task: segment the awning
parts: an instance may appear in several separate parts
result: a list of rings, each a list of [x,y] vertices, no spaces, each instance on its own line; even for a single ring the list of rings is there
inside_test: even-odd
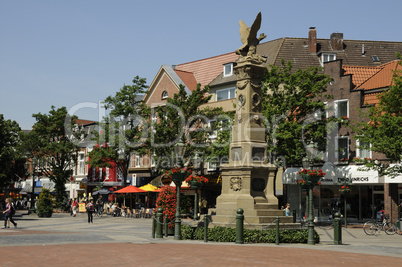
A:
[[[20,193],[32,193],[32,186],[29,186],[29,185],[21,189]],[[42,191],[42,187],[35,187],[34,189],[34,193],[37,194],[41,193]]]
[[[321,185],[337,185],[345,180],[345,178],[352,182],[354,184],[380,184],[384,183],[384,178],[378,177],[377,171],[361,171],[357,169],[363,166],[355,165],[347,165],[335,166],[326,162],[321,168],[326,174],[321,180]],[[298,173],[301,168],[287,168],[284,172],[282,178],[283,184],[297,184],[297,181],[301,179],[300,175]]]
[[[402,174],[399,175],[394,177],[389,176],[385,176],[384,178],[384,182],[387,183],[402,183]],[[396,164],[390,164],[390,167],[394,166]]]

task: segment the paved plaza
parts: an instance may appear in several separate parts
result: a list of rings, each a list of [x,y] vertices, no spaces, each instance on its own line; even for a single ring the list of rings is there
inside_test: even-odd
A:
[[[221,243],[197,241],[175,241],[172,237],[160,239],[152,239],[151,234],[152,220],[147,218],[119,218],[107,216],[99,217],[94,217],[94,224],[88,224],[86,214],[78,214],[76,218],[66,214],[54,214],[52,218],[39,218],[35,215],[22,215],[18,210],[15,220],[18,224],[18,228],[0,229],[0,266],[70,266],[85,265],[106,266],[125,265],[148,266],[221,266],[225,265],[238,266],[384,266],[402,266],[402,236],[398,235],[389,236],[382,232],[374,236],[367,236],[360,227],[352,226],[343,229],[343,245],[333,245],[333,230],[316,229],[322,241],[314,246],[305,244],[247,244],[241,245],[230,243]]]

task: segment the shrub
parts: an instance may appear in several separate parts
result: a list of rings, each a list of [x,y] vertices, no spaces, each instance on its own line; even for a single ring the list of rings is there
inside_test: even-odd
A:
[[[39,199],[37,205],[37,209],[36,211],[38,215],[38,217],[51,217],[53,212],[53,203],[52,198],[50,192],[50,191],[51,190],[43,188],[41,194],[40,192]]]
[[[248,229],[244,229],[243,239],[245,243],[276,243],[276,234],[275,229],[264,230]],[[216,242],[236,242],[236,230],[233,228],[220,227],[216,226],[208,229],[208,240]],[[307,243],[308,239],[308,229],[285,229],[279,231],[280,237],[280,243]],[[181,225],[181,231],[182,239],[204,240],[204,228],[202,227],[193,228],[186,225]],[[315,243],[319,243],[320,241],[319,235],[314,231],[314,237]]]

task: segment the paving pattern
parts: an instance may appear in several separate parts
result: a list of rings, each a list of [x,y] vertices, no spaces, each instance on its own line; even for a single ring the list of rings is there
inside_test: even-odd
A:
[[[359,226],[343,228],[343,245],[333,245],[333,230],[316,229],[322,241],[314,246],[303,244],[247,244],[241,245],[229,243],[221,243],[197,241],[175,241],[173,237],[158,239],[151,238],[152,219],[139,218],[117,218],[106,216],[100,218],[94,217],[94,224],[88,224],[86,214],[80,214],[76,217],[72,217],[67,214],[54,214],[52,218],[39,218],[35,215],[22,215],[19,210],[15,219],[18,224],[18,229],[0,229],[0,266],[68,266],[87,265],[106,266],[125,265],[148,266],[221,266],[225,265],[238,266],[378,266],[382,265],[391,266],[402,266],[402,236],[397,235],[389,236],[382,232],[375,236],[367,236]]]

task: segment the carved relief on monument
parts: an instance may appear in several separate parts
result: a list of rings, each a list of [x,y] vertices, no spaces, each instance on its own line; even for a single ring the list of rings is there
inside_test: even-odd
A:
[[[234,191],[240,191],[242,188],[242,178],[240,177],[231,177],[230,182],[230,188]]]
[[[260,107],[261,99],[260,95],[257,93],[253,93],[252,98],[252,110],[255,112],[259,111]]]

